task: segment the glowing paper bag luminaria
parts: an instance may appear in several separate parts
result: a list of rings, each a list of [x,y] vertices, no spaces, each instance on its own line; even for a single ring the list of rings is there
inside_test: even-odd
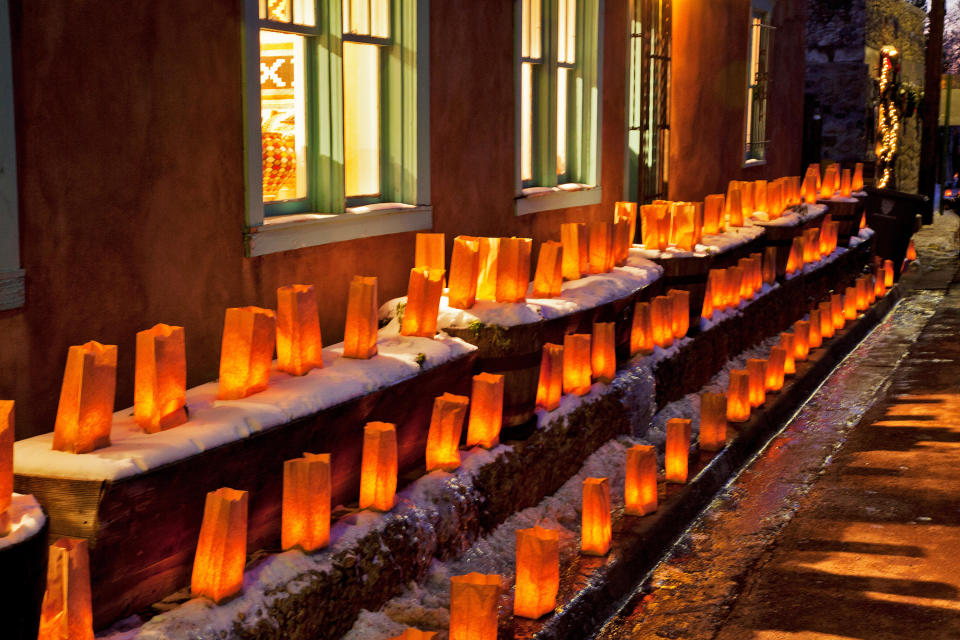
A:
[[[419,268],[413,268],[410,272],[408,287],[407,300],[402,319],[400,331],[401,335],[433,338],[436,333],[440,300],[442,296],[444,271]]]
[[[476,302],[480,262],[479,239],[460,236],[454,239],[449,278],[448,305],[453,308],[466,309],[473,307]]]
[[[727,434],[727,402],[725,394],[705,392],[700,395],[701,402],[700,419],[699,448],[705,451],[719,451],[725,446]]]
[[[587,240],[585,225],[578,223],[561,223],[562,265],[563,278],[567,280],[578,280],[584,273],[581,268],[581,259],[580,255],[582,248],[586,248]]]
[[[466,445],[471,446],[477,445],[489,449],[497,445],[502,424],[504,385],[504,375],[483,372],[473,376],[469,418]]]
[[[765,370],[765,392],[777,392],[781,390],[784,384],[785,366],[787,356],[787,352],[785,348],[781,346],[776,346],[771,348],[768,354],[767,363]]]
[[[243,572],[246,561],[248,502],[248,492],[224,487],[215,491],[207,493],[202,523],[192,572],[191,585],[191,595],[207,597],[217,603],[241,592],[243,584]]]
[[[606,273],[613,267],[613,234],[611,222],[596,222],[590,224],[588,228],[589,236],[589,273],[594,274]]]
[[[376,277],[353,276],[349,288],[347,311],[344,338],[343,357],[361,359],[369,359],[377,354],[377,335],[378,329],[377,306],[377,293],[378,281]]]
[[[785,375],[794,375],[796,372],[795,349],[795,337],[793,333],[785,332],[780,334],[779,346],[785,349],[784,371]]]
[[[704,200],[703,219],[703,234],[715,234],[720,233],[723,229],[722,220],[725,213],[725,198],[724,194],[712,194],[706,196]]]
[[[748,359],[746,365],[749,378],[749,400],[751,407],[757,407],[762,406],[765,400],[765,377],[767,364],[767,360],[763,359]]]
[[[514,615],[526,618],[535,619],[554,611],[559,585],[559,544],[557,531],[536,526],[532,528],[516,530],[516,582],[514,602]]]
[[[600,556],[606,555],[610,549],[612,536],[610,491],[608,478],[587,478],[583,481],[582,490],[582,513],[581,554]]]
[[[563,266],[563,252],[561,243],[550,241],[541,243],[533,287],[533,296],[537,298],[552,298],[560,295],[563,278],[562,270]]]
[[[851,182],[851,188],[852,192],[860,192],[864,189],[863,172],[863,163],[856,163],[855,166],[853,176]]]
[[[87,542],[80,539],[60,538],[49,547],[46,591],[42,601],[38,640],[94,640],[88,549]]]
[[[255,307],[241,307],[226,309],[221,351],[218,399],[229,400],[244,398],[267,388],[275,344],[276,316],[272,310]]]
[[[496,302],[513,303],[525,301],[530,277],[530,256],[532,244],[531,238],[500,238],[498,258],[496,288]]]
[[[729,422],[739,423],[749,421],[751,409],[750,400],[750,379],[748,371],[744,370],[732,370],[729,374],[729,385],[727,395],[727,418]]]
[[[537,394],[536,405],[547,411],[555,410],[559,405],[563,389],[563,370],[564,346],[547,343],[543,347]]]
[[[449,640],[496,640],[498,627],[498,611],[501,577],[496,574],[469,573],[464,575],[452,576],[450,580],[450,615]]]
[[[843,295],[838,293],[834,294],[831,294],[831,306],[833,322],[835,330],[841,330],[845,325],[846,321],[843,309]]]
[[[0,400],[0,536],[5,536],[10,532],[11,524],[8,510],[12,502],[13,484],[13,448],[15,429],[15,403],[11,400]]]
[[[292,375],[302,376],[313,368],[323,368],[321,333],[319,323],[317,302],[314,287],[310,285],[295,284],[277,288],[277,327],[276,331],[278,368]]]
[[[652,204],[641,206],[641,228],[642,242],[646,250],[662,250],[666,248],[666,243],[661,241],[662,235],[660,229],[661,221],[666,217],[667,209],[667,205],[661,205]]]
[[[110,445],[110,440],[116,379],[117,349],[116,345],[105,345],[93,341],[69,348],[56,419],[52,449],[77,453],[85,453]]]
[[[833,337],[835,329],[832,314],[832,306],[829,300],[819,303],[820,333],[822,339],[828,339]]]
[[[134,399],[134,419],[146,433],[154,433],[180,425],[187,421],[185,406],[186,369],[184,331],[182,327],[158,324],[150,329],[138,332],[136,336],[136,349]]]
[[[847,287],[844,296],[843,316],[845,320],[849,321],[856,320],[858,314],[857,293],[857,287]]]
[[[445,235],[442,233],[417,233],[416,238],[414,268],[432,270],[445,270]]]
[[[454,470],[460,466],[459,444],[463,426],[469,404],[468,397],[445,393],[435,399],[428,434],[426,450],[426,468],[428,472],[438,469],[449,471]]]
[[[329,542],[331,511],[331,478],[330,455],[305,453],[303,457],[284,461],[283,473],[281,540],[282,548],[288,550],[297,547],[308,553],[315,551],[326,546]]]
[[[691,419],[672,418],[667,421],[666,428],[665,471],[666,481],[676,483],[686,483],[688,475],[688,466],[691,430]]]
[[[814,309],[809,312],[809,345],[810,349],[819,348],[822,344],[820,310]]]
[[[651,302],[651,318],[653,330],[654,343],[662,348],[669,347],[673,342],[674,337],[672,324],[673,310],[672,302],[668,296],[655,296]]]
[[[624,496],[625,506],[626,515],[643,516],[655,512],[658,507],[657,464],[655,447],[651,445],[634,445],[627,450],[626,458]]]
[[[668,291],[668,297],[671,304],[671,328],[674,338],[679,339],[685,337],[689,330],[690,304],[690,292],[686,290],[676,289]]]
[[[737,181],[731,181],[728,186],[728,190],[725,202],[726,204],[726,211],[729,227],[740,227],[744,225],[742,202],[740,186]]]
[[[850,198],[852,189],[851,178],[851,173],[849,169],[842,169],[840,192],[842,196],[846,198]]]
[[[673,241],[679,250],[686,251],[693,251],[696,243],[695,217],[696,209],[692,203],[677,203],[672,207],[673,217],[673,226],[672,231]]]
[[[499,251],[501,238],[478,237],[479,247],[479,269],[476,299],[481,300],[496,300],[499,265]]]
[[[621,201],[615,203],[614,222],[626,221],[630,224],[627,232],[628,244],[632,244],[636,234],[637,206],[637,202]]]
[[[886,288],[891,288],[894,284],[894,266],[892,260],[886,259],[883,264],[883,272],[884,284]]]
[[[563,355],[563,389],[564,393],[582,396],[589,392],[591,384],[592,365],[591,358],[591,334],[568,334],[564,336]]]
[[[794,356],[796,361],[803,361],[807,360],[809,353],[809,336],[810,322],[801,320],[794,323],[793,331],[794,335]]]
[[[763,259],[762,272],[763,283],[771,285],[775,282],[776,278],[777,246],[767,246],[765,250]]]
[[[638,353],[649,354],[653,352],[654,342],[650,304],[647,302],[639,302],[635,305],[631,331],[631,343],[630,352],[631,356]]]
[[[361,509],[371,508],[375,510],[387,512],[394,507],[398,469],[396,430],[394,424],[381,422],[369,422],[364,428],[364,437],[362,453],[359,505]]]
[[[611,322],[606,323],[600,322],[594,322],[591,344],[591,362],[593,379],[607,383],[612,382],[616,372],[616,348],[615,323]]]

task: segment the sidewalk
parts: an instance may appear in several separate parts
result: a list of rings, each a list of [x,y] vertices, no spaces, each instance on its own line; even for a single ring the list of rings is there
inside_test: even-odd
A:
[[[788,426],[699,519],[618,616],[599,633],[599,639],[666,638],[736,640],[802,638],[925,639],[960,638],[960,410],[960,277],[956,255],[956,217],[950,216],[923,230],[916,241],[922,264],[906,278],[907,297],[833,374]]]

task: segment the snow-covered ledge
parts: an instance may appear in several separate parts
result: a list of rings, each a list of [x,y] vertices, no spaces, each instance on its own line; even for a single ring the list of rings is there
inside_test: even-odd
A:
[[[0,551],[14,546],[32,537],[40,532],[46,522],[46,517],[41,507],[34,496],[14,493],[8,512],[11,528],[10,532],[5,536],[0,536]]]
[[[429,231],[432,227],[432,207],[424,205],[416,206],[397,203],[383,203],[379,204],[353,208],[342,214],[298,214],[268,217],[261,225],[251,227],[245,234],[245,251],[248,256],[258,256],[272,253],[357,239],[414,231]]]
[[[115,481],[146,472],[164,465],[198,455],[215,447],[248,438],[255,434],[319,412],[414,377],[475,350],[475,346],[441,333],[436,339],[400,336],[381,337],[378,342],[378,355],[368,360],[342,358],[343,342],[323,349],[324,367],[298,377],[279,371],[274,362],[267,390],[240,400],[216,400],[218,382],[209,382],[187,391],[188,422],[172,429],[152,434],[144,433],[134,421],[132,407],[114,413],[110,446],[80,455],[51,449],[53,434],[49,433],[18,441],[14,446],[14,470],[16,474],[54,478]]]

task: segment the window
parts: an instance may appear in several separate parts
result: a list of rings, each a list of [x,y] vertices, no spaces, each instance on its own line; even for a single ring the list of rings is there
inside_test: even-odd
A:
[[[669,135],[672,4],[671,0],[632,0],[630,27],[630,79],[628,103],[628,132],[627,137],[628,155],[627,200],[644,203],[659,199],[667,199],[669,179]]]
[[[770,23],[770,7],[760,7],[758,2],[754,2],[751,13],[747,91],[745,150],[745,166],[765,162],[768,141],[766,136],[769,84],[769,62],[773,28]]]
[[[429,0],[246,0],[247,68],[245,74],[247,114],[248,255],[430,227],[428,158],[427,21]]]
[[[517,155],[518,213],[523,213],[600,202],[599,189],[591,188],[599,182],[599,135],[601,11],[602,3],[595,0],[518,0],[519,24],[518,151]],[[577,191],[585,189],[591,193],[575,195]]]
[[[0,0],[0,310],[19,308],[24,305],[24,271],[20,268],[15,136],[11,45],[8,0]]]

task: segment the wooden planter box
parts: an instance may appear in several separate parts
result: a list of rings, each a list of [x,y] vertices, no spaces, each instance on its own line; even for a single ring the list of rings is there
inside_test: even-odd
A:
[[[85,538],[89,543],[95,627],[100,628],[140,610],[188,584],[201,523],[206,493],[224,486],[249,491],[248,551],[279,548],[283,462],[307,452],[331,453],[332,477],[332,506],[357,504],[364,423],[377,419],[397,424],[399,475],[423,469],[427,433],[434,398],[446,391],[468,395],[476,352],[471,352],[386,388],[361,396],[304,418],[255,433],[250,436],[115,482],[100,480],[79,480],[16,474],[15,485],[17,492],[34,494],[49,513],[51,535]]]
[[[826,214],[825,211],[809,218],[800,224],[789,226],[758,223],[766,229],[764,246],[773,246],[777,248],[777,265],[776,272],[778,277],[783,277],[786,272],[786,267],[794,237],[801,236],[804,230],[820,226]]]
[[[690,308],[691,328],[695,329],[698,325],[706,290],[707,281],[710,269],[721,269],[736,265],[741,258],[749,257],[752,253],[763,253],[766,232],[749,241],[719,253],[700,256],[687,256],[652,259],[664,269],[663,288],[666,292],[673,289],[690,291]]]
[[[549,343],[563,344],[564,335],[574,333],[592,333],[593,322],[616,322],[617,357],[625,359],[629,356],[629,343],[635,302],[648,299],[661,292],[663,278],[639,288],[627,295],[592,308],[546,320],[507,327],[496,325],[478,325],[466,328],[444,328],[445,332],[478,347],[475,372],[499,373],[505,375],[505,383],[503,425],[508,430],[505,437],[510,437],[509,429],[524,426],[533,419],[536,406],[536,397],[543,344]]]
[[[827,205],[827,212],[833,221],[838,222],[838,244],[845,247],[848,243],[850,238],[859,232],[859,226],[865,210],[865,199],[852,198],[853,202],[847,202],[832,200],[819,200],[817,203]]]

